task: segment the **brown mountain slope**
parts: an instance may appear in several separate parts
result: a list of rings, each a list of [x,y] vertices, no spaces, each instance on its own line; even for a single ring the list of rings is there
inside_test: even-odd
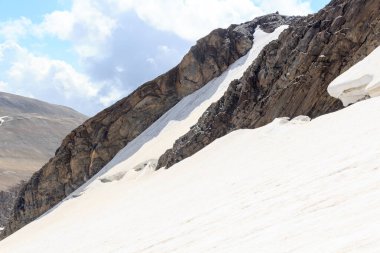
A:
[[[86,120],[85,116],[67,107],[55,105],[33,99],[1,92],[0,93],[0,191],[4,190],[17,184],[22,180],[26,180],[45,163],[49,160],[59,146],[63,138],[72,130]]]

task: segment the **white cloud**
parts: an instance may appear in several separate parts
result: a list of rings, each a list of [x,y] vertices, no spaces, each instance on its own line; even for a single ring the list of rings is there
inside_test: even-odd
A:
[[[87,57],[96,56],[99,50],[103,45],[104,42],[111,36],[116,24],[116,20],[108,14],[103,12],[103,8],[94,1],[88,0],[74,0],[70,11],[55,11],[49,14],[45,15],[44,20],[37,28],[39,34],[50,34],[58,37],[59,39],[66,40],[73,42],[76,52],[82,57]]]
[[[147,62],[151,64],[155,64],[155,62],[154,58],[150,57],[146,59]]]
[[[44,20],[38,27],[38,31],[40,35],[43,35],[47,33],[57,36],[60,39],[64,40],[68,40],[69,39],[73,29],[74,25],[75,22],[73,13],[72,13],[68,11],[55,11],[51,13],[46,15],[45,14]]]
[[[125,69],[121,66],[116,66],[115,68],[116,72],[121,73],[125,71]]]
[[[7,85],[9,84],[3,81],[0,81],[0,91],[4,91],[7,90],[9,85]]]
[[[311,13],[311,9],[310,0],[290,0],[286,1],[280,0],[259,0],[255,1],[247,0],[184,0],[180,1],[176,0],[146,0],[142,1],[132,0],[123,0],[119,1],[111,0],[99,1],[100,2],[107,2],[108,5],[115,6],[114,9],[121,11],[134,10],[140,18],[157,29],[172,32],[185,39],[192,41],[204,36],[213,29],[220,27],[226,27],[231,24],[244,22],[252,19],[257,16],[278,11],[282,14],[291,15],[305,15]]]
[[[311,13],[311,9],[310,0],[290,0],[286,1],[278,0],[258,0],[254,1],[248,0],[184,0],[180,1],[176,0],[117,0],[74,0],[71,10],[67,11],[56,11],[46,15],[44,21],[39,26],[40,33],[48,33],[56,36],[61,39],[73,41],[79,54],[85,56],[97,55],[100,46],[94,46],[104,43],[110,37],[120,21],[120,15],[126,12],[131,11],[135,12],[140,19],[159,30],[172,32],[184,39],[194,41],[207,34],[213,29],[220,27],[226,27],[231,24],[244,22],[252,19],[257,16],[272,12],[278,11],[282,14],[291,15],[305,15]]]
[[[92,82],[88,76],[75,70],[71,65],[63,61],[50,59],[46,57],[38,56],[33,54],[13,41],[10,41],[0,44],[0,75],[2,79],[0,82],[0,89],[4,91],[23,95],[36,97],[50,102],[68,105],[74,104],[83,106],[82,110],[93,113],[102,108],[105,100],[100,95],[109,91],[110,85],[102,82],[96,83]],[[110,103],[115,96],[111,97],[112,94],[117,94],[118,90],[113,86],[107,102]],[[92,112],[91,107],[96,110]]]
[[[278,11],[281,13],[279,14],[288,15],[304,15],[312,13],[310,1],[290,0],[269,0],[271,1],[265,0],[257,0],[257,3],[260,8],[263,12],[268,13]]]
[[[170,31],[185,39],[193,41],[207,34],[213,29],[220,27],[226,27],[233,23],[238,23],[246,21],[264,13],[249,0],[210,0],[206,1],[202,0],[182,1],[158,0],[146,0],[143,4],[139,3],[134,6],[134,9],[141,19],[158,29],[166,31]]]
[[[166,53],[170,51],[169,47],[165,45],[159,45],[158,48],[158,50],[164,53]]]
[[[112,87],[109,92],[105,95],[100,97],[100,103],[104,106],[106,107],[109,106],[116,101],[122,98],[123,97],[123,93],[118,89],[116,87]]]
[[[50,58],[36,56],[26,50],[15,43],[6,42],[2,47],[7,50],[7,59],[3,60],[11,62],[9,69],[6,71],[8,82],[12,83],[12,86],[27,90],[44,89],[52,89],[68,98],[77,96],[86,97],[96,97],[100,87],[90,82],[88,77],[74,70],[72,66],[63,61],[48,59]],[[4,55],[4,50],[2,50],[2,54]]]
[[[7,40],[16,40],[27,35],[32,26],[32,21],[24,17],[22,17],[16,20],[12,20],[0,23],[0,36]]]

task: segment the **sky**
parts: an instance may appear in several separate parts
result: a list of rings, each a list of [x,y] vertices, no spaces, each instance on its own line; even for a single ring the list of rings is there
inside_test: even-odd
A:
[[[206,35],[212,30],[219,27],[227,27],[233,23],[241,23],[252,19],[257,16],[277,11],[286,15],[306,15],[317,11],[327,4],[329,0],[153,0],[16,0],[10,1],[0,0],[0,91],[17,94],[71,107],[84,114],[91,116],[127,95],[144,82],[148,81],[165,72],[176,65],[197,39]]]

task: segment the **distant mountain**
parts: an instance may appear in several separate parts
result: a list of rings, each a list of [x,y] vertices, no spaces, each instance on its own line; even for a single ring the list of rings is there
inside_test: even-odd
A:
[[[19,181],[29,179],[33,172],[37,170],[53,156],[55,151],[59,146],[63,138],[72,130],[86,120],[86,116],[75,111],[67,107],[51,104],[34,99],[2,92],[0,92],[0,191],[16,185]]]

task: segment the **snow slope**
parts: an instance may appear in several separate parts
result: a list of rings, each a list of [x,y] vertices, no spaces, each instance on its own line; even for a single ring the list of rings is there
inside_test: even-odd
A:
[[[380,98],[372,98],[355,104],[340,111],[320,117],[310,122],[306,117],[298,117],[292,120],[278,119],[266,126],[255,130],[239,130],[217,140],[196,154],[167,170],[152,171],[146,168],[139,171],[139,177],[133,179],[126,177],[112,183],[100,184],[85,191],[82,196],[65,201],[53,211],[0,242],[0,252],[219,252],[380,252],[380,136],[378,132],[380,125]]]
[[[328,87],[328,91],[330,95],[341,100],[345,106],[356,102],[362,99],[369,97],[380,96],[380,47],[377,47],[374,51],[361,61],[356,64],[335,79]]]
[[[156,159],[164,151],[197,120],[210,103],[216,100],[222,95],[230,81],[239,77],[265,44],[277,36],[283,27],[272,34],[266,34],[261,31],[256,31],[254,48],[219,78],[215,79],[200,90],[184,99],[120,152],[94,179],[42,217],[0,242],[0,252],[219,252],[380,252],[380,246],[380,187],[380,136],[378,132],[380,125],[380,98],[374,98],[357,103],[340,111],[320,117],[312,121],[302,116],[290,120],[281,118],[261,128],[253,130],[239,130],[215,141],[196,154],[166,170],[154,171]]]

